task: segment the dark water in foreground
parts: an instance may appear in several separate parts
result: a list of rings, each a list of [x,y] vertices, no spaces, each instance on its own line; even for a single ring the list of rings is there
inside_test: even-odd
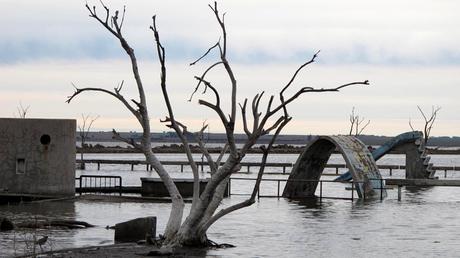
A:
[[[262,198],[252,206],[229,215],[218,222],[211,229],[208,236],[214,241],[235,244],[235,248],[208,251],[209,255],[253,257],[384,257],[399,257],[458,257],[460,253],[460,188],[438,188],[403,190],[403,198],[400,203],[392,196],[383,201],[354,202],[341,200],[323,200],[321,207],[315,201],[308,203],[291,202],[285,199],[269,198]],[[94,228],[77,230],[36,231],[36,236],[49,235],[50,241],[45,249],[57,249],[80,246],[112,244],[113,230],[105,230],[105,226],[141,216],[153,215],[158,216],[159,233],[165,226],[169,204],[128,202],[118,203],[81,200],[77,201],[51,202],[5,206],[0,206],[0,214],[10,216],[17,220],[42,216],[82,220],[98,225]],[[15,233],[0,233],[0,257],[8,257],[14,254],[15,248],[17,254],[25,252],[23,241],[32,237],[33,232],[20,231]],[[240,196],[224,200],[225,205],[241,201],[244,197]]]
[[[304,202],[296,202],[281,198],[262,198],[252,206],[226,216],[213,225],[208,234],[209,238],[219,243],[228,243],[238,246],[235,248],[211,250],[207,254],[226,257],[414,257],[460,257],[460,188],[448,187],[432,187],[430,188],[403,188],[401,201],[397,201],[397,190],[389,190],[388,199],[362,202],[358,201],[323,199],[321,206],[318,201]],[[49,218],[64,218],[87,221],[98,226],[94,228],[75,230],[48,230],[5,232],[0,233],[0,257],[10,257],[15,254],[31,252],[31,241],[34,235],[40,237],[47,234],[50,238],[44,249],[53,250],[72,247],[109,244],[113,243],[113,230],[105,230],[105,226],[143,216],[157,216],[158,222],[157,233],[161,233],[164,228],[169,211],[169,203],[125,202],[105,202],[94,200],[77,200],[0,206],[0,216],[8,216],[15,220]],[[344,184],[325,185],[326,195],[348,197],[350,193]],[[145,171],[133,172],[121,171],[128,168],[107,168],[112,170],[97,173],[132,173],[127,179],[134,181],[134,177],[145,174]],[[224,200],[223,205],[227,206],[243,200],[246,196],[235,196]],[[251,182],[241,182],[234,190],[244,192],[251,186]],[[263,190],[267,194],[277,188],[272,185],[263,185]],[[97,171],[89,169],[86,173],[96,173]],[[444,161],[451,164],[457,161]]]

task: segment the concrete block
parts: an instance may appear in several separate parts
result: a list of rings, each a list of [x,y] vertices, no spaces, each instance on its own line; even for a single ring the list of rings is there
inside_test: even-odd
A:
[[[116,224],[115,227],[115,242],[136,242],[140,240],[145,240],[147,236],[152,237],[156,236],[156,216],[149,216],[151,217],[136,218],[136,219]]]
[[[0,231],[6,231],[13,230],[14,228],[14,224],[7,218],[1,218],[0,216]]]
[[[73,196],[75,193],[75,151],[76,121],[67,119],[26,119],[0,118],[0,189],[8,189],[8,193],[21,194],[28,194],[62,196]]]

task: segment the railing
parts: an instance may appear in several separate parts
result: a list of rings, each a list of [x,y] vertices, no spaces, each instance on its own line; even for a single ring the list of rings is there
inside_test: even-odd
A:
[[[121,176],[112,176],[90,175],[82,175],[78,178],[74,178],[79,181],[78,185],[79,187],[75,189],[81,196],[83,192],[84,193],[119,193],[120,197],[122,194],[122,180]]]
[[[331,180],[318,180],[296,179],[261,179],[261,182],[277,182],[277,195],[260,195],[261,189],[261,185],[259,185],[259,190],[257,193],[257,199],[264,197],[269,198],[278,198],[282,197],[281,188],[281,182],[309,182],[314,183],[314,182],[318,183],[319,191],[319,200],[321,204],[322,199],[338,199],[349,200],[354,201],[355,198],[354,193],[355,189],[356,191],[355,184],[364,183],[362,182],[353,181],[347,182],[339,182]],[[345,189],[349,189],[351,193],[349,198],[344,197],[324,196],[323,191],[323,183],[340,184],[349,184],[351,187]],[[233,180],[250,181],[256,181],[256,178],[249,178],[231,177],[229,181],[228,190],[230,195],[250,195],[250,193],[232,193],[232,189],[231,185]],[[382,201],[384,197],[383,191],[386,187],[373,188],[379,191],[380,195],[379,196]],[[372,180],[376,180],[380,181],[380,186],[385,186],[385,179],[369,179]],[[366,198],[365,194],[362,198]]]
[[[140,160],[113,160],[93,159],[89,159],[82,162],[86,163],[97,164],[97,170],[100,170],[101,164],[125,164],[131,166],[131,171],[133,171],[135,165],[145,165],[147,171],[152,170],[152,168],[146,161]],[[285,170],[288,168],[292,168],[294,164],[292,163],[271,162],[267,162],[265,167],[275,167],[282,168],[282,172],[277,173],[280,174],[290,174]],[[161,161],[163,165],[170,166],[180,166],[180,171],[184,173],[184,167],[190,165],[188,161]],[[433,166],[433,169],[437,171],[444,171],[444,177],[447,177],[447,171],[460,171],[460,167],[454,166]],[[379,169],[384,169],[389,170],[389,175],[392,176],[393,170],[401,170],[405,169],[405,165],[378,165]],[[345,169],[347,164],[327,164],[325,168],[331,168],[335,169],[335,174],[338,175],[339,173],[339,169]],[[242,162],[241,165],[243,167],[247,167],[246,172],[250,174],[250,167],[260,167],[260,162]],[[204,171],[204,167],[208,166],[208,162],[197,161],[196,163],[201,169],[201,171]],[[82,163],[81,160],[76,160],[77,163]]]

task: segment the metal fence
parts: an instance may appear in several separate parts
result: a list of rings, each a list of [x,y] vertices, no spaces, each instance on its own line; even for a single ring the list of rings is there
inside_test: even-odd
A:
[[[278,198],[282,197],[281,183],[292,182],[303,182],[318,183],[319,193],[318,197],[320,202],[324,199],[337,199],[350,200],[352,201],[357,198],[354,193],[356,189],[356,184],[362,184],[363,182],[350,181],[348,182],[342,182],[331,180],[315,180],[293,179],[261,179],[261,182],[276,182],[277,185],[276,190],[276,194],[270,195],[266,195],[260,194],[262,186],[260,184],[257,194],[257,199],[265,197],[270,198]],[[334,184],[349,185],[349,187],[345,187],[346,190],[350,190],[350,197],[325,196],[323,186],[325,184]],[[231,177],[229,183],[229,195],[250,195],[250,193],[232,193],[232,181],[256,181],[256,178],[249,178]],[[374,187],[374,189],[379,190],[379,198],[383,201],[384,195],[384,189],[388,189],[385,186],[385,179],[369,179],[372,180],[378,180],[381,187]],[[365,194],[362,198],[366,198]]]
[[[78,186],[75,191],[81,195],[83,193],[119,193],[120,197],[122,194],[122,180],[121,176],[112,176],[90,175],[82,175],[75,180],[78,181]]]

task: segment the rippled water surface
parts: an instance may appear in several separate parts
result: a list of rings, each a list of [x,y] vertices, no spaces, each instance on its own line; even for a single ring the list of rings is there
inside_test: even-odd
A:
[[[207,254],[228,257],[240,256],[245,257],[434,257],[458,257],[460,253],[460,188],[450,187],[431,187],[429,188],[403,188],[401,201],[397,201],[397,190],[389,190],[389,196],[385,200],[359,201],[323,199],[321,206],[318,200],[307,202],[298,202],[280,198],[261,198],[252,206],[228,215],[211,227],[208,235],[213,241],[235,244],[236,248],[212,250]],[[5,232],[0,233],[0,257],[7,257],[24,252],[28,242],[35,236],[49,235],[50,239],[44,249],[55,249],[113,243],[113,230],[105,230],[105,226],[143,216],[158,216],[158,234],[164,229],[169,210],[169,203],[125,202],[77,199],[73,200],[0,206],[0,216],[10,217],[17,221],[32,219],[38,220],[44,217],[73,219],[86,221],[98,226],[94,228],[75,230],[48,230]],[[133,185],[140,185],[139,176],[155,176],[140,166],[132,173],[129,166],[103,166],[99,172],[91,165],[83,174],[111,174],[122,175],[125,181]],[[325,196],[350,197],[350,191],[345,190],[346,184],[337,183],[324,186]],[[460,165],[455,156],[433,156],[434,165]],[[232,184],[232,191],[243,193],[251,191],[252,182],[235,180]],[[387,155],[379,164],[404,164],[404,155]],[[276,194],[277,187],[276,183],[267,182],[262,185],[261,193]],[[278,162],[294,162],[298,155],[278,155],[271,158]],[[235,195],[223,201],[224,207],[244,200],[247,196]],[[87,158],[143,158],[136,155],[95,155]],[[190,173],[174,172],[178,168],[170,167],[174,177],[190,177]],[[162,155],[162,159],[179,160],[182,156],[172,155]],[[334,155],[329,163],[338,163],[343,162],[340,157]],[[265,178],[284,178],[278,175],[266,175]],[[247,157],[251,161],[257,161],[258,155]],[[402,171],[396,171],[395,177],[404,175]],[[447,177],[456,177],[451,172]],[[389,171],[381,171],[385,175]]]

